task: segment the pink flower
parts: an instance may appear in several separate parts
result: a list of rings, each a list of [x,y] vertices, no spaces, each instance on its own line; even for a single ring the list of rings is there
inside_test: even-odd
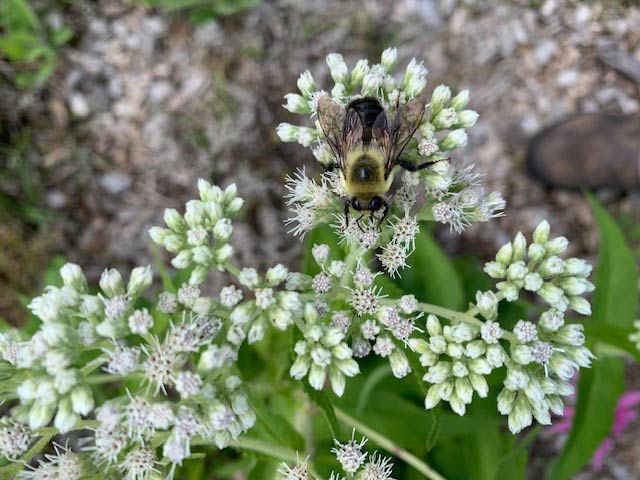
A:
[[[602,467],[605,459],[612,449],[614,439],[618,436],[637,418],[639,414],[636,408],[640,403],[640,390],[638,391],[628,391],[621,396],[616,407],[614,422],[610,434],[600,445],[594,453],[592,457],[592,466],[594,470],[599,471]],[[563,417],[552,426],[548,430],[554,433],[568,433],[571,428],[575,414],[575,407],[566,406]]]

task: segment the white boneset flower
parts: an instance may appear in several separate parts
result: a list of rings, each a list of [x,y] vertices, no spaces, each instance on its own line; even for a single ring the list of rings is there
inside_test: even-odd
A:
[[[129,317],[128,320],[129,328],[133,334],[138,334],[143,335],[147,333],[153,326],[153,317],[151,316],[146,308],[134,311]]]
[[[368,439],[364,437],[358,442],[355,439],[355,429],[354,429],[350,440],[343,444],[334,438],[335,446],[331,451],[336,455],[336,458],[341,465],[343,470],[348,474],[352,476],[358,471],[364,462],[367,456],[367,452],[362,452],[363,447],[367,443]]]

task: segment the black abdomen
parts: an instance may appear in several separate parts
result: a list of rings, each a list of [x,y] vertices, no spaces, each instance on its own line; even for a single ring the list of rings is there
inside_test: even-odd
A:
[[[358,114],[363,126],[363,141],[368,143],[371,139],[371,130],[375,121],[384,110],[380,103],[376,98],[370,97],[366,97],[351,101],[347,107],[347,111],[350,109],[354,109]]]

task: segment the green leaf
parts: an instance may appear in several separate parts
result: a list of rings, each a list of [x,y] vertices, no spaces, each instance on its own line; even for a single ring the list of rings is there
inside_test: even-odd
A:
[[[560,480],[569,478],[580,470],[591,458],[593,454],[602,442],[610,433],[614,420],[617,403],[625,388],[624,381],[624,364],[621,358],[615,357],[605,357],[594,362],[592,368],[581,370],[578,388],[578,398],[572,427],[563,450],[557,461],[552,466],[549,478],[553,480]]]
[[[408,293],[413,293],[420,301],[437,304],[441,306],[453,309],[460,309],[465,307],[464,290],[458,273],[450,260],[428,232],[425,224],[422,224],[420,232],[416,237],[416,249],[409,258],[409,268],[403,269],[401,278],[396,279],[397,284]]]
[[[272,480],[276,478],[276,472],[278,467],[278,463],[271,460],[258,460],[255,466],[251,471],[246,480]]]
[[[36,14],[27,1],[23,0],[3,0],[0,4],[0,13],[1,25],[6,31],[27,30],[37,30],[41,28],[40,22]]]
[[[592,303],[592,322],[602,322],[617,327],[631,329],[636,316],[636,310],[638,302],[638,272],[632,253],[626,244],[622,233],[614,220],[596,200],[592,195],[587,195],[599,227],[600,237],[600,247],[598,265],[595,272],[596,286]]]
[[[324,392],[313,389],[305,380],[301,381],[304,390],[315,405],[319,407],[324,413],[330,428],[333,438],[340,438],[340,429],[333,405]]]
[[[293,450],[301,452],[305,452],[305,441],[301,434],[280,414],[270,411],[263,407],[262,402],[255,401],[251,404],[258,414],[258,418],[265,428],[267,432],[278,444],[289,447]]]

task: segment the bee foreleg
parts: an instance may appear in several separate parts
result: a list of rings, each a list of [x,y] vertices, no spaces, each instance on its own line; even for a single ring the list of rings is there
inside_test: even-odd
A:
[[[339,166],[336,162],[327,165],[324,165],[324,171],[327,172],[331,172],[338,168]]]
[[[417,165],[407,161],[407,160],[400,159],[397,161],[397,165],[398,165],[406,170],[411,172],[415,172],[421,170],[430,166],[434,164],[436,162],[427,162]]]
[[[348,228],[349,224],[349,213],[350,203],[349,201],[345,201],[344,206],[345,226],[345,228]]]
[[[365,233],[365,231],[361,223],[361,221],[364,217],[364,214],[362,214],[357,218],[356,223],[362,233]]]

